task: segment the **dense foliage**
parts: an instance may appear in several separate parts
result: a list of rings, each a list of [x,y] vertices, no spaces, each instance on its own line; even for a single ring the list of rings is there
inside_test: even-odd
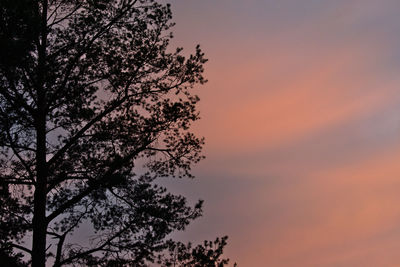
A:
[[[0,8],[0,159],[0,245],[2,256],[17,260],[20,252],[25,254],[24,260],[31,261],[33,267],[52,263],[56,266],[81,264],[87,266],[144,266],[151,262],[166,266],[224,266],[228,260],[221,259],[225,238],[194,247],[167,239],[174,230],[184,230],[189,223],[201,215],[202,201],[191,207],[183,196],[173,195],[155,181],[163,177],[192,177],[190,171],[191,165],[202,159],[201,150],[204,141],[190,132],[190,124],[200,117],[195,105],[200,99],[192,93],[194,84],[204,83],[203,64],[207,61],[199,47],[188,57],[182,56],[182,49],[170,50],[171,11],[169,5],[149,0],[2,0]],[[76,230],[81,224],[92,229],[90,241],[75,236]],[[27,247],[21,242],[32,239],[32,247]]]

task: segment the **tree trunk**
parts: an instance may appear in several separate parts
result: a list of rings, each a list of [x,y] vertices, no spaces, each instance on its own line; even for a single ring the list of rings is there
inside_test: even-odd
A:
[[[38,46],[38,72],[36,88],[37,96],[37,112],[35,120],[35,124],[37,136],[36,149],[36,179],[34,197],[33,225],[32,252],[32,267],[45,267],[46,259],[46,235],[47,231],[46,208],[47,184],[46,141],[46,90],[44,87],[45,82],[46,64],[47,29],[47,0],[42,0],[41,5],[42,11],[40,15],[40,9],[39,0],[38,3],[37,10],[41,17],[41,21],[40,42]]]
[[[46,187],[38,184],[35,190],[34,198],[34,207],[33,226],[32,263],[32,267],[44,267],[45,263],[46,239],[46,230],[47,228],[45,214],[46,198],[45,193]]]
[[[46,124],[44,117],[37,121],[37,150],[36,154],[37,170],[37,176],[34,197],[33,231],[32,250],[32,267],[44,267],[46,259],[46,234],[47,230],[46,213],[46,192],[47,178],[46,155],[46,139],[45,126]]]

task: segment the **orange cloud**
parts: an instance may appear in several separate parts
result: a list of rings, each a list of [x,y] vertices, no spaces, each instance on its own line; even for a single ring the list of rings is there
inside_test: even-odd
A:
[[[258,266],[262,257],[266,266],[393,266],[400,263],[400,255],[398,254],[400,233],[398,226],[400,222],[400,204],[400,197],[398,193],[400,186],[400,165],[397,161],[400,157],[400,143],[385,151],[341,167],[309,172],[304,176],[281,180],[277,179],[276,183],[271,183],[266,176],[263,185],[261,181],[255,190],[226,205],[227,209],[242,209],[241,215],[250,220],[242,219],[243,233],[235,241],[244,244],[251,244],[251,249],[242,248],[234,252],[250,266]]]
[[[206,136],[206,159],[198,168],[204,182],[204,190],[214,202],[207,207],[204,220],[208,222],[201,233],[209,233],[213,229],[230,235],[229,256],[244,266],[399,266],[400,232],[397,228],[400,224],[400,137],[400,105],[398,65],[393,63],[398,56],[398,39],[393,33],[398,21],[394,16],[398,1],[353,0],[349,1],[304,1],[300,7],[297,1],[279,1],[269,4],[265,1],[246,2],[246,12],[230,13],[234,8],[229,3],[244,5],[239,1],[223,1],[223,20],[216,9],[209,13],[210,17],[194,26],[206,29],[201,34],[212,32],[209,40],[202,41],[210,59],[206,75],[210,81],[199,93],[202,99],[200,106],[202,118],[196,125],[196,131]],[[247,12],[254,16],[247,21],[239,19]],[[194,5],[202,5],[203,1],[189,1]],[[188,23],[185,33],[189,35],[192,29]],[[257,21],[250,21],[258,14]]]
[[[357,50],[357,47],[345,47],[331,55],[320,58],[310,58],[304,67],[295,72],[286,73],[285,69],[274,70],[274,65],[270,66],[266,57],[248,62],[239,62],[232,70],[229,66],[225,73],[218,73],[218,77],[211,77],[211,85],[215,90],[209,90],[203,98],[203,117],[207,124],[200,128],[199,132],[205,132],[210,149],[231,153],[257,147],[276,147],[314,132],[355,119],[382,107],[395,95],[397,89],[392,84],[398,81],[376,80],[368,80],[364,78],[366,73],[365,66],[371,65],[371,51]],[[282,49],[275,52],[272,62],[286,51]],[[220,85],[228,89],[221,92],[216,91]],[[276,75],[268,75],[269,70]],[[381,90],[372,90],[379,86]],[[285,63],[290,66],[290,61]]]

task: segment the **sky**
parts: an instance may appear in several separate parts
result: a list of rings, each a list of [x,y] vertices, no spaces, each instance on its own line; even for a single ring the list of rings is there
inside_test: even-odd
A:
[[[194,200],[200,198],[205,200],[205,215],[175,237],[196,242],[228,234],[229,240],[225,255],[241,266],[400,266],[400,37],[398,33],[400,2],[396,0],[212,0],[171,0],[175,25],[173,45],[182,46],[190,53],[198,42],[209,59],[205,74],[209,81],[206,85],[195,88],[201,99],[200,105],[201,119],[194,126],[194,132],[207,138],[204,153],[208,157],[194,168],[195,180],[179,180],[171,185],[172,189]]]

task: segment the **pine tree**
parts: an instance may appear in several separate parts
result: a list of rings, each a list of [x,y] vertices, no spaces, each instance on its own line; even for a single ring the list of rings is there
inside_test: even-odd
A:
[[[222,266],[228,262],[220,258],[225,239],[201,245],[195,249],[167,238],[173,231],[182,230],[202,213],[202,200],[191,207],[183,196],[170,194],[165,187],[157,185],[157,179],[164,177],[191,178],[190,167],[203,158],[201,151],[204,140],[190,132],[190,124],[200,118],[196,106],[199,99],[192,91],[194,85],[204,83],[203,65],[207,61],[198,45],[193,55],[185,57],[181,48],[172,51],[168,46],[172,37],[170,30],[173,25],[170,5],[149,0],[2,0],[0,8],[0,192],[0,246],[2,254],[17,262],[20,251],[36,267],[52,263],[56,266],[81,264],[87,266],[146,266],[150,261],[167,266],[174,264],[189,266],[203,266],[204,261],[213,266]],[[90,225],[93,231],[90,241],[85,244],[76,243],[75,230],[81,225]],[[25,247],[21,240],[32,239],[32,248]]]

